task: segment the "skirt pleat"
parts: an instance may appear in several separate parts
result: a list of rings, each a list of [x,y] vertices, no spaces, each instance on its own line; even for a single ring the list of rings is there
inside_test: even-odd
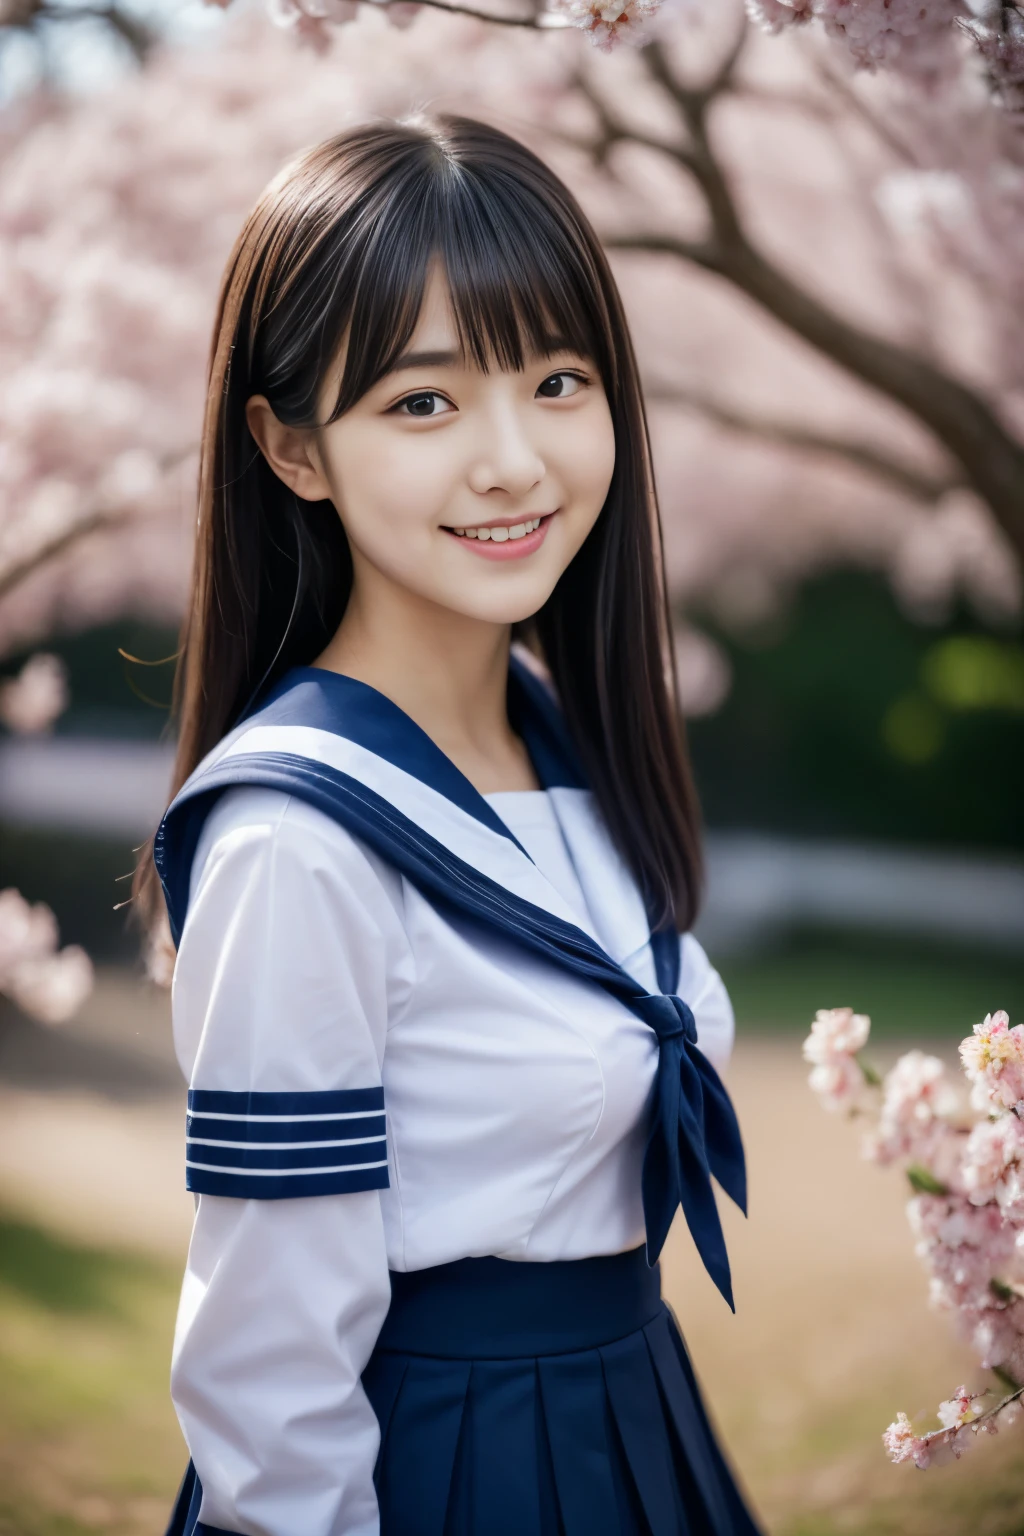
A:
[[[519,1362],[484,1361],[474,1362],[464,1430],[463,1456],[457,1468],[446,1536],[469,1536],[482,1529],[492,1530],[495,1536],[520,1536],[523,1531],[541,1531],[540,1470],[538,1464],[538,1397],[532,1372]]]
[[[398,1356],[407,1366],[388,1426],[377,1471],[382,1536],[758,1536],[756,1528],[717,1446],[673,1319],[667,1310],[628,1338],[589,1350],[508,1361],[431,1360]],[[364,1377],[371,1403],[378,1408],[376,1384],[381,1351]]]
[[[547,1264],[475,1259],[393,1277],[392,1309],[361,1380],[382,1432],[375,1474],[382,1536],[760,1536],[716,1439],[676,1320],[661,1300],[658,1272],[647,1269],[642,1249],[617,1257]],[[202,1489],[191,1471],[179,1501],[173,1536],[203,1536],[196,1523]]]
[[[466,1401],[471,1362],[424,1359],[412,1359],[404,1373],[388,1423],[378,1464],[378,1483],[382,1525],[416,1536],[444,1536],[454,1462]]]
[[[723,1494],[721,1472],[710,1453],[713,1437],[700,1397],[685,1375],[672,1336],[677,1330],[667,1308],[658,1319],[643,1331],[665,1401],[665,1418],[676,1444],[679,1475],[689,1483],[684,1502],[692,1511],[691,1526],[726,1536],[733,1531]]]
[[[609,1516],[617,1513],[619,1504],[612,1475],[605,1392],[600,1356],[596,1349],[539,1360],[539,1376],[561,1521],[565,1536],[586,1536],[608,1524]]]
[[[663,1405],[646,1342],[640,1350],[634,1336],[600,1348],[606,1390],[612,1415],[646,1523],[647,1530],[657,1533],[685,1529],[682,1503],[679,1497],[670,1444],[665,1436],[651,1433],[651,1427],[663,1420]]]

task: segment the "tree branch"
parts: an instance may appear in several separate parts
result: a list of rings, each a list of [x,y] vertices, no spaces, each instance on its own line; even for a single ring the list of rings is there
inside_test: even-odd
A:
[[[652,76],[675,100],[692,141],[689,167],[704,196],[712,230],[711,239],[693,244],[652,230],[611,237],[606,244],[617,249],[673,256],[717,275],[753,301],[788,330],[852,375],[903,407],[929,429],[941,447],[963,467],[965,481],[985,500],[1020,556],[1024,559],[1024,447],[1011,435],[985,397],[924,356],[854,323],[801,285],[753,243],[744,226],[728,179],[707,132],[708,91],[694,91],[675,80],[660,44],[652,42],[642,55]]]
[[[542,11],[526,16],[517,16],[481,10],[474,7],[455,3],[451,0],[415,0],[419,4],[453,14],[461,15],[499,25],[518,27],[546,31],[563,30],[572,25],[568,18]],[[385,10],[394,0],[368,0],[371,4]]]
[[[132,517],[135,510],[131,505],[124,507],[111,507],[97,506],[85,513],[21,558],[0,566],[0,601],[36,571],[93,532],[116,526]],[[165,477],[197,451],[194,445],[163,455],[159,461],[159,468]]]
[[[111,527],[126,519],[129,514],[127,510],[99,509],[78,519],[60,532],[38,546],[27,555],[0,568],[0,600],[37,570],[87,535],[101,528]]]
[[[640,253],[669,255],[717,274],[721,272],[720,254],[716,243],[703,241],[690,241],[657,231],[639,231],[627,234],[602,236],[602,243],[606,249]]]
[[[691,388],[654,383],[645,388],[647,400],[679,405],[699,413],[718,426],[756,439],[761,442],[837,460],[866,472],[916,501],[932,504],[964,482],[962,476],[933,477],[900,459],[882,451],[869,442],[845,439],[777,420],[746,413]]]

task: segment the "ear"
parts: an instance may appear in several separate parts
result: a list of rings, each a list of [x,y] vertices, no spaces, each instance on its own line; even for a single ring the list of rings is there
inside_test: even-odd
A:
[[[287,426],[278,420],[264,395],[254,395],[246,402],[246,418],[251,433],[266,460],[277,476],[301,498],[312,502],[331,498],[331,490],[322,469],[312,429]]]

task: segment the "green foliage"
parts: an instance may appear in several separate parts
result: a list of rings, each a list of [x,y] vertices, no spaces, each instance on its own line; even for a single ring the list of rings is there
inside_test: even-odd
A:
[[[77,634],[52,636],[39,647],[62,658],[68,668],[71,705],[56,725],[56,733],[153,739],[160,737],[168,725],[174,668],[173,657],[178,645],[177,632],[165,626],[151,626],[138,620],[126,619]],[[16,674],[31,651],[5,657],[1,666],[4,677]]]
[[[810,581],[800,590],[785,618],[765,633],[734,634],[706,625],[727,651],[735,674],[731,694],[718,714],[691,723],[690,736],[708,824],[762,828],[801,834],[863,837],[1001,849],[1024,849],[1024,797],[1012,765],[1024,762],[1024,647],[1019,636],[994,636],[963,612],[942,628],[918,627],[900,612],[883,578],[845,570]]]
[[[872,1042],[915,1035],[959,1042],[986,1013],[1005,1008],[1014,1020],[1024,1019],[1024,956],[946,943],[930,943],[854,933],[842,935],[807,931],[795,933],[769,951],[719,958],[719,966],[733,1001],[740,1030],[789,1030],[806,1035],[818,1007],[851,1006],[872,1018]]]
[[[917,1164],[910,1164],[905,1170],[907,1179],[913,1192],[919,1194],[944,1195],[948,1193],[948,1186],[941,1182],[924,1166]]]
[[[81,943],[95,959],[135,962],[139,955],[141,941],[128,922],[129,909],[115,910],[116,905],[128,899],[136,857],[129,835],[119,839],[40,828],[0,824],[0,863],[3,869],[2,884],[16,886],[29,901],[43,900],[53,909],[58,921],[62,943]]]

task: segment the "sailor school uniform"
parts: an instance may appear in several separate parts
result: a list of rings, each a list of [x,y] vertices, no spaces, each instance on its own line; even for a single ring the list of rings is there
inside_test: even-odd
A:
[[[756,1532],[709,1426],[678,1329],[661,1301],[656,1259],[679,1204],[706,1266],[731,1306],[730,1275],[709,1176],[744,1204],[743,1156],[733,1110],[715,1069],[728,1059],[734,1022],[725,989],[694,937],[652,932],[639,891],[604,826],[548,689],[515,657],[509,675],[509,711],[544,789],[482,796],[405,713],[369,686],[319,668],[297,668],[202,762],[173,802],[157,834],[156,855],[178,951],[173,988],[174,1043],[190,1085],[185,1178],[198,1203],[172,1358],[172,1395],[192,1458],[169,1530],[177,1536],[665,1536]]]

